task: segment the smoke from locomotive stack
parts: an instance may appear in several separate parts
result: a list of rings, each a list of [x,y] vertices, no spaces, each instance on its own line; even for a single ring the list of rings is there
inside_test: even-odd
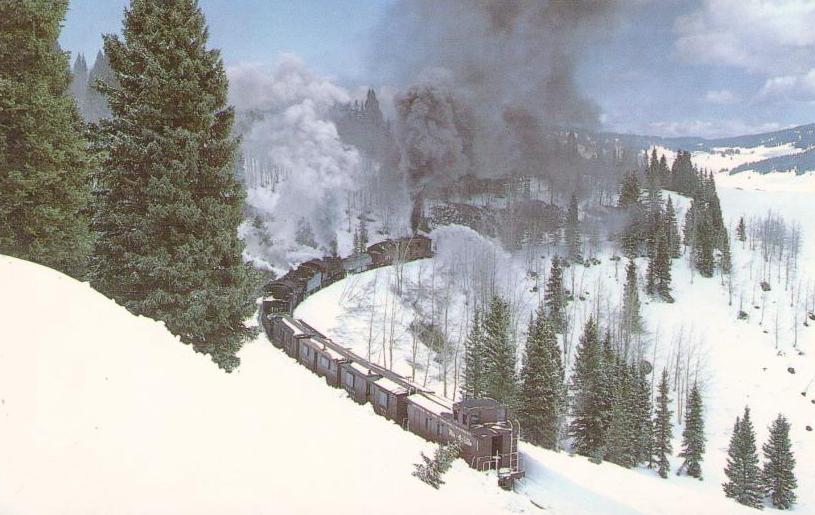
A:
[[[412,84],[421,76],[445,74],[443,83],[452,93],[441,96],[425,88],[412,88],[397,103],[396,109],[401,122],[422,122],[431,133],[427,140],[440,144],[447,151],[439,152],[422,148],[419,153],[450,158],[465,153],[473,174],[485,177],[545,170],[557,156],[546,148],[545,139],[560,130],[596,129],[599,125],[599,109],[580,89],[576,75],[579,63],[614,25],[623,2],[616,0],[400,0],[394,4],[378,32],[379,36],[374,54],[376,67],[396,84]],[[466,139],[471,146],[468,150],[454,145],[463,138],[452,130],[449,116],[444,116],[446,102],[452,95],[456,106],[466,106],[470,116]],[[438,165],[426,169],[415,167],[406,170],[418,186],[428,178],[449,178],[449,173],[439,173]],[[417,152],[416,145],[407,147],[409,167],[418,161],[409,154]]]
[[[396,98],[397,120],[397,136],[401,153],[400,167],[407,183],[412,203],[411,227],[415,234],[420,222],[423,211],[423,199],[427,186],[448,184],[467,173],[471,167],[472,137],[472,116],[469,110],[454,97],[453,93],[447,86],[427,82],[412,87],[404,94]]]

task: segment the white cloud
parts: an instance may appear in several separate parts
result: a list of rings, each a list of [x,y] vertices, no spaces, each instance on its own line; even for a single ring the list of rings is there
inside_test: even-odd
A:
[[[725,105],[732,104],[739,102],[740,98],[730,90],[724,89],[719,90],[711,90],[706,93],[705,99],[708,103]]]
[[[767,132],[783,129],[783,125],[775,122],[752,124],[737,119],[724,120],[694,120],[672,121],[658,121],[649,124],[646,133],[666,137],[677,137],[696,136],[706,138],[715,138]]]
[[[677,38],[675,45],[680,55],[689,62],[729,65],[745,69],[750,72],[769,77],[805,74],[810,70],[815,52],[815,0],[704,0],[700,8],[691,14],[677,19],[674,27]]]
[[[320,108],[328,108],[337,103],[343,103],[350,100],[350,96],[346,90],[332,83],[329,79],[318,75],[309,70],[298,56],[291,54],[281,54],[276,66],[270,67],[266,65],[253,63],[241,63],[226,69],[230,82],[229,95],[229,102],[239,109],[277,110],[307,100],[313,102]]]
[[[815,67],[802,75],[790,75],[768,78],[758,96],[759,99],[772,101],[791,100],[805,102],[815,102]]]

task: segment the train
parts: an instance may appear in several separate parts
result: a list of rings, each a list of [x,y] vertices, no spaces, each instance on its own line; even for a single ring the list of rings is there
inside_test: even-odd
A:
[[[306,322],[293,316],[294,309],[311,294],[351,274],[404,262],[432,257],[432,241],[422,234],[411,237],[389,240],[373,244],[363,253],[357,253],[347,258],[330,257],[306,262],[266,285],[260,311],[261,324],[270,342],[312,372],[324,378],[328,386],[344,389],[350,398],[360,404],[370,403],[375,413],[396,423],[404,429],[434,443],[448,443],[457,439],[461,445],[461,456],[471,467],[481,471],[492,470],[497,471],[499,486],[511,489],[515,480],[525,476],[518,448],[520,425],[500,402],[487,398],[468,398],[453,402],[403,376],[369,361],[321,333]]]

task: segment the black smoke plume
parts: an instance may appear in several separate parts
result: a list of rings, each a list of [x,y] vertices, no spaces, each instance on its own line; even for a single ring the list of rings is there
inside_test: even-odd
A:
[[[556,152],[548,148],[547,140],[556,131],[594,129],[600,124],[598,107],[582,94],[575,78],[581,58],[612,28],[620,1],[610,0],[401,0],[394,5],[379,30],[375,63],[388,79],[404,85],[414,84],[419,77],[443,76],[450,92],[420,110],[421,102],[414,107],[414,100],[437,96],[427,84],[412,88],[398,100],[397,109],[400,125],[406,116],[413,122],[425,115],[429,118],[420,125],[436,130],[437,113],[468,112],[469,120],[463,135],[451,118],[443,118],[439,137],[419,137],[411,131],[399,134],[411,189],[419,192],[429,179],[450,178],[450,172],[466,169],[482,176],[503,176],[513,173],[542,173]],[[433,142],[432,148],[412,148],[416,142]],[[445,106],[448,99],[453,99],[452,106]]]

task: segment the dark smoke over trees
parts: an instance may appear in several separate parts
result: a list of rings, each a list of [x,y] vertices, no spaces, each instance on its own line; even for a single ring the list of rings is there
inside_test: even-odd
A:
[[[375,65],[393,80],[404,85],[442,75],[453,91],[457,103],[471,109],[473,124],[469,127],[472,143],[470,165],[474,173],[483,176],[504,176],[514,174],[565,174],[574,167],[562,165],[568,156],[561,147],[563,130],[591,131],[599,127],[598,107],[582,94],[575,78],[576,69],[584,53],[612,28],[618,3],[610,0],[476,0],[465,2],[454,0],[402,0],[392,7],[380,30]]]
[[[397,130],[401,151],[401,167],[407,181],[414,207],[410,224],[415,231],[422,213],[422,197],[426,186],[430,184],[445,184],[469,172],[472,160],[473,140],[473,124],[471,112],[456,100],[451,90],[428,83],[412,87],[403,95],[396,99],[397,117]]]

